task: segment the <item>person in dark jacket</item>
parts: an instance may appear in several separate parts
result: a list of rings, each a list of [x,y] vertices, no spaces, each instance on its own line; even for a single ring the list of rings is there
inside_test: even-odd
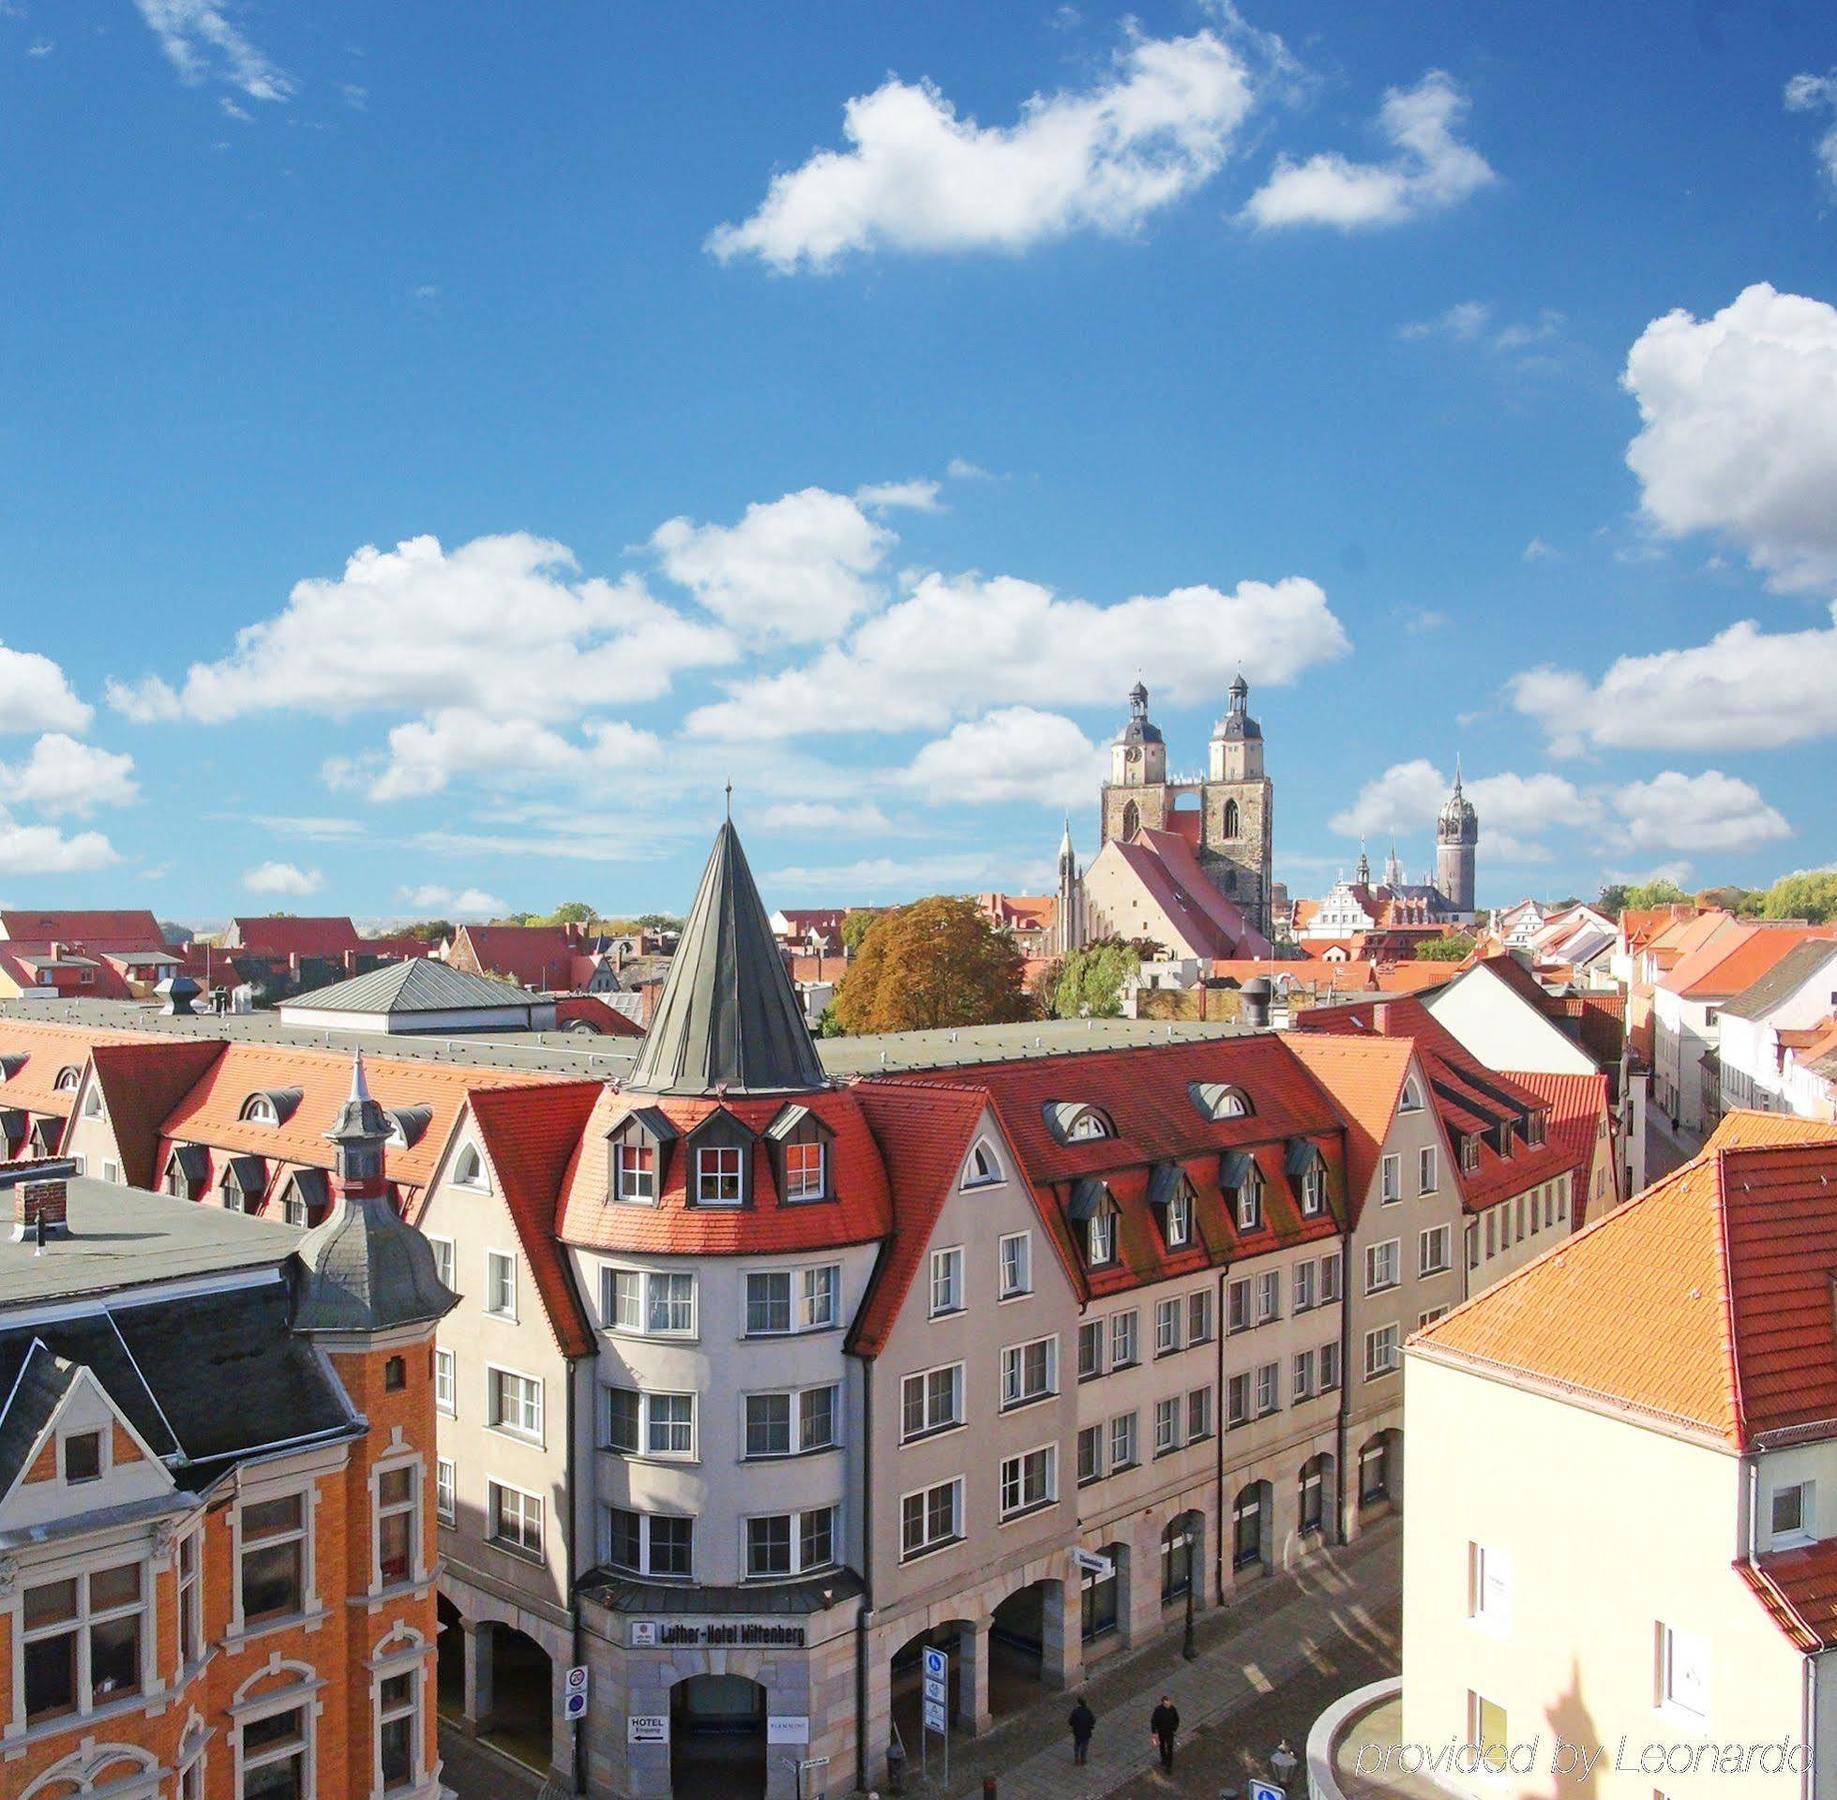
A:
[[[1175,1742],[1181,1716],[1169,1697],[1164,1694],[1150,1716],[1151,1734],[1159,1750],[1162,1768],[1170,1773],[1174,1767]]]
[[[1069,1717],[1069,1726],[1073,1741],[1075,1765],[1086,1765],[1089,1744],[1095,1727],[1097,1717],[1081,1695],[1076,1702]]]

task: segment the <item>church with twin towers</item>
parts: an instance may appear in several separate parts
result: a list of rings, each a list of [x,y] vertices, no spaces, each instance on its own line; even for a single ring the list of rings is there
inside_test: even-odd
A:
[[[1176,956],[1212,960],[1269,957],[1281,922],[1272,914],[1274,787],[1266,767],[1263,731],[1248,709],[1249,685],[1240,672],[1229,685],[1226,709],[1210,734],[1204,776],[1171,775],[1165,737],[1149,716],[1149,692],[1139,679],[1128,695],[1129,715],[1111,747],[1109,776],[1100,789],[1100,848],[1088,869],[1080,870],[1067,826],[1059,851],[1054,950],[1060,955],[1105,936],[1152,939]],[[1438,818],[1435,879],[1421,884],[1405,884],[1393,849],[1386,887],[1374,887],[1362,866],[1361,910],[1419,923],[1473,919],[1478,820],[1457,773],[1455,785]]]

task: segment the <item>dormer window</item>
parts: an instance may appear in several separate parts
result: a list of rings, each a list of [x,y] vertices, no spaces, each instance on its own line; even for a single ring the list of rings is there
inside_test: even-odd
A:
[[[1325,1159],[1319,1147],[1304,1136],[1289,1140],[1285,1161],[1285,1170],[1292,1185],[1304,1217],[1317,1217],[1325,1209]],[[1392,1159],[1386,1157],[1385,1164],[1387,1172]]]
[[[1104,1138],[1109,1135],[1102,1118],[1094,1112],[1085,1112],[1073,1123],[1070,1134],[1073,1141],[1084,1141]]]
[[[257,1095],[250,1098],[245,1104],[242,1115],[244,1121],[267,1126],[274,1126],[278,1124],[278,1117],[272,1102],[264,1095]]]
[[[64,1481],[68,1484],[75,1485],[99,1480],[103,1472],[103,1434],[98,1429],[71,1433],[62,1440]]]
[[[788,1201],[821,1199],[826,1191],[825,1163],[826,1157],[825,1145],[818,1141],[787,1144],[784,1151],[785,1178],[782,1197]]]
[[[1085,1178],[1074,1185],[1067,1215],[1073,1224],[1082,1226],[1087,1265],[1094,1268],[1109,1264],[1116,1259],[1118,1208],[1106,1184],[1094,1178]]]
[[[774,1149],[780,1199],[786,1203],[821,1201],[832,1197],[829,1150],[834,1131],[813,1110],[799,1103],[788,1104],[767,1129],[766,1137]]]
[[[610,1198],[623,1204],[656,1205],[665,1175],[669,1146],[678,1134],[666,1115],[656,1108],[640,1108],[620,1120],[608,1134]]]
[[[71,1064],[60,1069],[55,1079],[54,1088],[60,1092],[74,1091],[79,1085],[81,1077],[81,1068]]]
[[[1262,1178],[1254,1164],[1237,1190],[1236,1199],[1236,1218],[1239,1231],[1252,1232],[1260,1229],[1263,1223]]]
[[[480,1151],[475,1145],[467,1144],[460,1151],[455,1161],[453,1179],[457,1185],[488,1191],[488,1184]]]
[[[706,1206],[740,1206],[743,1200],[744,1152],[739,1146],[711,1146],[697,1149],[696,1204]]]
[[[1183,1188],[1170,1197],[1166,1210],[1165,1227],[1165,1241],[1170,1249],[1183,1247],[1190,1241],[1192,1226],[1192,1198],[1190,1190]]]
[[[1535,1110],[1527,1114],[1525,1122],[1525,1137],[1527,1145],[1534,1148],[1544,1146],[1547,1136],[1547,1114],[1541,1110]]]
[[[1406,1079],[1398,1111],[1406,1113],[1420,1111],[1424,1104],[1421,1090],[1415,1078]]]
[[[986,1141],[979,1139],[972,1148],[963,1185],[968,1188],[999,1182],[1002,1178],[1001,1166]]]
[[[288,1120],[303,1098],[302,1090],[294,1088],[259,1091],[247,1096],[239,1117],[244,1121],[275,1128]]]
[[[1254,1110],[1247,1092],[1235,1084],[1208,1082],[1193,1082],[1188,1084],[1188,1096],[1197,1111],[1206,1118],[1214,1121],[1251,1116]]]
[[[1160,1222],[1164,1244],[1170,1250],[1183,1248],[1191,1242],[1194,1216],[1194,1192],[1191,1182],[1179,1164],[1169,1161],[1157,1165],[1150,1177],[1147,1197]]]
[[[426,1105],[410,1105],[384,1109],[390,1124],[388,1140],[390,1147],[409,1148],[417,1144],[425,1133],[432,1118],[432,1108]]]
[[[1046,1124],[1057,1141],[1063,1144],[1110,1139],[1116,1136],[1114,1122],[1100,1109],[1085,1102],[1046,1103],[1043,1109]]]
[[[1480,1139],[1478,1133],[1470,1133],[1461,1137],[1461,1161],[1464,1172],[1471,1173],[1478,1169],[1480,1161]]]

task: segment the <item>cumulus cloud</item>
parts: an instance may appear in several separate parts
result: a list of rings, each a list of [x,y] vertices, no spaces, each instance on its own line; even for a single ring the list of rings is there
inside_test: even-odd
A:
[[[67,836],[55,826],[40,824],[21,825],[0,809],[0,876],[15,876],[95,872],[121,860],[107,838],[99,832],[87,831]]]
[[[1545,861],[1550,853],[1542,838],[1552,829],[1592,825],[1602,816],[1599,800],[1564,778],[1546,771],[1528,775],[1509,772],[1464,781],[1464,790],[1479,815],[1483,853],[1491,859],[1515,862]],[[1330,828],[1339,833],[1381,841],[1391,836],[1420,838],[1430,831],[1452,785],[1451,778],[1423,757],[1393,765],[1363,785],[1353,802],[1330,819]]]
[[[40,653],[16,650],[0,643],[0,732],[60,731],[71,732],[85,730],[93,716],[93,709],[77,697],[58,664]]]
[[[1229,593],[1200,585],[1102,607],[1018,578],[924,575],[909,595],[862,623],[846,642],[827,649],[803,667],[729,683],[727,699],[694,710],[687,723],[691,734],[724,739],[777,738],[824,731],[925,729],[943,726],[995,704],[1118,704],[1135,672],[1176,702],[1219,698],[1240,663],[1252,680],[1288,681],[1315,664],[1345,654],[1351,645],[1318,584],[1297,576],[1271,583],[1244,581]]]
[[[996,710],[977,720],[959,723],[945,736],[925,744],[896,780],[933,805],[1031,801],[1050,806],[1084,806],[1106,774],[1107,752],[1087,740],[1075,722],[1059,714],[1018,706]]]
[[[1240,216],[1262,229],[1320,224],[1346,230],[1398,225],[1450,209],[1497,179],[1488,162],[1456,135],[1470,106],[1467,97],[1447,73],[1433,69],[1412,88],[1388,90],[1379,112],[1378,127],[1398,153],[1385,163],[1356,163],[1335,152],[1317,153],[1301,163],[1280,156],[1267,182],[1253,194]]]
[[[1556,755],[1576,755],[1589,746],[1620,748],[1707,748],[1727,742],[1750,748],[1775,748],[1837,733],[1837,605],[1832,606],[1831,624],[1794,632],[1767,632],[1754,620],[1737,621],[1705,644],[1618,658],[1597,682],[1578,671],[1546,665],[1518,674],[1507,685],[1514,707],[1540,722]]]
[[[209,80],[222,81],[254,101],[283,102],[294,93],[295,84],[231,21],[219,0],[135,0],[136,6],[169,61],[185,82],[196,85]]]
[[[323,886],[323,878],[317,870],[304,870],[291,863],[283,861],[266,861],[244,871],[242,884],[248,891],[259,894],[289,897],[304,897],[316,892]]]
[[[419,912],[431,915],[466,919],[496,917],[507,914],[510,909],[506,901],[477,887],[455,889],[435,884],[425,884],[399,889],[400,898]]]
[[[1837,69],[1823,76],[1806,73],[1796,74],[1786,84],[1783,96],[1785,106],[1792,111],[1837,113]],[[1837,122],[1826,129],[1816,145],[1815,154],[1820,171],[1831,186],[1837,190]]]
[[[86,817],[98,807],[132,804],[139,792],[132,755],[104,751],[57,731],[40,736],[23,764],[0,764],[0,798],[11,804],[25,804],[50,817],[68,814]]]
[[[686,517],[672,518],[657,529],[650,540],[665,573],[730,628],[750,638],[776,637],[794,641],[818,641],[835,636],[883,596],[874,578],[897,539],[889,529],[868,518],[856,500],[812,486],[769,503],[752,503],[736,525],[697,524]],[[911,483],[862,491],[867,504],[913,506]]]
[[[487,720],[456,707],[394,727],[388,734],[386,758],[374,771],[362,761],[330,760],[324,772],[330,786],[366,788],[372,800],[389,802],[442,792],[456,775],[470,775],[490,785],[513,785],[545,776],[581,779],[652,762],[662,749],[655,735],[622,722],[589,722],[578,741],[529,719]]]
[[[825,801],[787,801],[768,806],[760,817],[760,828],[769,831],[821,831],[868,834],[890,831],[893,827],[878,805],[868,802],[846,805]]]
[[[1837,575],[1837,308],[1758,282],[1708,320],[1677,310],[1649,324],[1630,350],[1622,383],[1638,404],[1643,426],[1628,446],[1627,463],[1641,483],[1643,513],[1658,530],[1673,537],[1707,529],[1724,535],[1780,590],[1828,589]]]
[[[772,180],[758,211],[738,225],[724,224],[710,235],[706,247],[722,261],[753,255],[778,272],[829,269],[847,255],[888,249],[909,252],[1015,251],[1083,229],[1123,234],[1210,179],[1219,170],[1254,99],[1250,72],[1234,50],[1210,30],[1181,39],[1138,39],[1119,52],[1111,77],[1090,90],[1032,97],[1014,125],[985,127],[961,116],[935,85],[892,80],[844,105],[845,150],[824,150]]]
[[[1627,841],[1635,851],[1650,853],[1677,852],[1734,854],[1752,850],[1792,835],[1788,821],[1748,782],[1711,769],[1693,777],[1669,770],[1648,781],[1633,781],[1613,791],[1612,804],[1623,822]]]

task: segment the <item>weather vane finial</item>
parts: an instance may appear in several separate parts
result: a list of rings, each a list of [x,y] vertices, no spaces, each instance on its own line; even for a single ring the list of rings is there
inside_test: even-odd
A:
[[[731,824],[732,810],[732,801],[733,785],[730,778],[725,784],[726,818]]]

